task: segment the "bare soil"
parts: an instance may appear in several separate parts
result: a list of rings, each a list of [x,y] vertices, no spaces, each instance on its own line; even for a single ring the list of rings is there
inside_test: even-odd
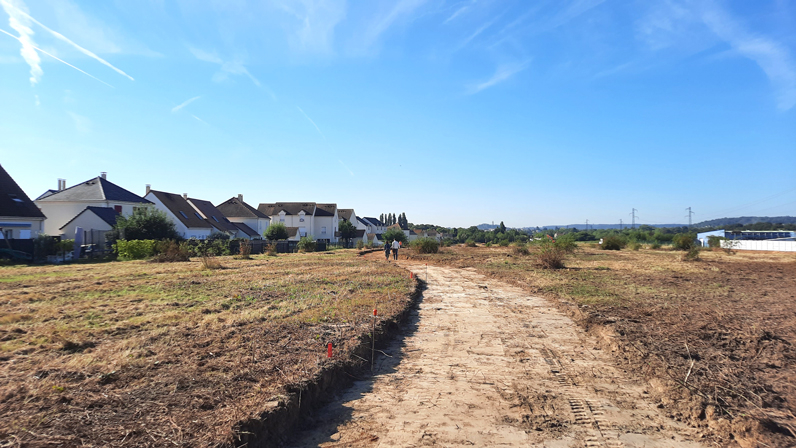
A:
[[[702,433],[666,417],[650,399],[649,386],[615,367],[612,359],[596,341],[549,301],[467,269],[420,265],[400,262],[428,282],[421,304],[403,338],[386,347],[376,366],[376,377],[359,381],[305,424],[308,429],[297,436],[290,446],[352,447],[473,446],[620,447],[699,447]]]
[[[684,262],[680,252],[662,250],[608,251],[583,246],[566,261],[567,268],[559,270],[540,269],[533,255],[523,255],[510,248],[445,248],[440,254],[428,255],[407,254],[415,262],[474,269],[492,279],[498,279],[549,299],[551,304],[566,313],[598,340],[599,346],[612,354],[615,365],[650,384],[650,397],[667,415],[701,430],[712,443],[722,446],[796,446],[796,352],[793,345],[796,339],[796,256],[786,253],[737,252],[734,256],[721,251],[700,252],[700,261]]]

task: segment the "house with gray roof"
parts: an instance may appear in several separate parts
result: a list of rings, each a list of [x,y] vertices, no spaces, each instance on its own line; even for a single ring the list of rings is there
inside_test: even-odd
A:
[[[237,197],[233,197],[215,207],[228,218],[232,222],[236,224],[242,224],[255,232],[257,236],[262,237],[267,229],[271,221],[270,217],[243,201],[243,195],[239,194]]]
[[[226,234],[231,238],[237,238],[240,230],[217,209],[211,202],[203,200],[191,198],[187,198],[188,203],[214,228],[214,232],[217,232]]]
[[[171,193],[153,190],[147,187],[148,190],[145,198],[153,203],[155,208],[164,212],[172,221],[175,225],[177,232],[184,238],[188,239],[192,238],[201,239],[205,239],[213,233],[217,229],[206,220],[188,201],[187,193],[182,195]]]
[[[88,206],[85,209],[59,229],[62,234],[75,238],[77,230],[81,228],[82,236],[80,240],[83,244],[105,244],[107,232],[111,231],[116,223],[117,218],[122,215],[113,208]]]
[[[74,229],[64,228],[65,224],[72,220],[88,207],[104,207],[113,209],[123,216],[130,216],[135,208],[151,206],[151,202],[107,180],[107,174],[103,172],[97,177],[66,188],[66,180],[59,179],[57,191],[49,190],[37,198],[34,202],[47,217],[44,223],[44,232],[50,235],[63,235],[68,238],[74,238]]]
[[[334,242],[338,240],[335,234],[338,230],[339,221],[336,204],[323,204],[312,202],[279,202],[275,203],[260,203],[257,209],[271,219],[271,223],[281,223],[288,227],[297,227],[299,237],[310,236],[317,241]]]
[[[44,224],[46,217],[39,208],[35,205],[7,172],[0,165],[0,239],[27,239],[34,238],[39,234],[43,232]]]

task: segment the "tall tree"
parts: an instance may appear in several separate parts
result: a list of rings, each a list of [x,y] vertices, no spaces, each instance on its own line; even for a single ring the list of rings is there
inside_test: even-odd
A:
[[[381,222],[385,222],[385,216],[383,212],[382,215],[381,213],[379,219]]]

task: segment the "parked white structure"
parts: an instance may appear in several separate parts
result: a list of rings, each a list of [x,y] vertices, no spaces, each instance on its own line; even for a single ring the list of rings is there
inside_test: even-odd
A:
[[[722,240],[721,243],[722,247],[737,250],[770,251],[792,252],[796,252],[796,241],[780,240]]]
[[[228,218],[232,223],[244,225],[255,234],[250,236],[253,239],[262,237],[270,224],[271,220],[268,216],[243,201],[243,195],[239,194],[237,197],[233,197],[215,207]]]
[[[177,232],[184,238],[206,239],[215,230],[193,207],[187,200],[187,194],[181,195],[160,191],[152,190],[147,185],[147,193],[145,198],[153,203],[156,208],[164,212],[172,221],[175,225]]]
[[[0,239],[27,239],[34,238],[40,234],[44,228],[45,216],[4,169],[0,165]]]
[[[257,210],[270,218],[272,224],[281,223],[290,228],[294,227],[298,229],[298,237],[310,236],[318,241],[333,242],[339,241],[335,235],[338,230],[339,221],[336,204],[320,204],[312,202],[280,202],[276,203],[260,203]]]

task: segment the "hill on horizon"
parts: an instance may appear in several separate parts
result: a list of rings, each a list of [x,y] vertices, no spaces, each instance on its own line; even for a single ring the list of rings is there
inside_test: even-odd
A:
[[[762,222],[776,224],[774,223],[785,224],[796,224],[796,217],[788,216],[766,217],[761,217],[752,216],[748,217],[722,218],[705,221],[695,224],[695,227],[708,227],[727,226],[736,224],[747,225]]]

